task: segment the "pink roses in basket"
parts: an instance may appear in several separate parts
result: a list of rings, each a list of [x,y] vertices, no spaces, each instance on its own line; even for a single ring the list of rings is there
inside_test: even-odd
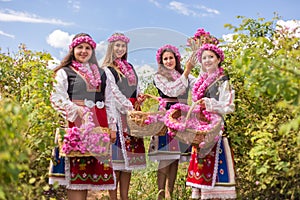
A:
[[[62,152],[63,152],[68,155],[72,152],[76,152],[77,151],[83,154],[89,153],[94,154],[99,154],[103,153],[107,151],[106,146],[105,144],[110,142],[110,140],[109,133],[98,129],[95,129],[95,125],[92,117],[93,113],[88,110],[86,107],[85,112],[83,118],[82,123],[80,127],[77,127],[67,128],[66,133],[64,136],[62,148]]]
[[[168,134],[175,136],[177,131],[182,132],[188,129],[192,129],[196,131],[196,132],[200,132],[204,133],[209,131],[211,130],[220,122],[221,118],[219,115],[212,113],[208,112],[199,105],[195,105],[191,107],[187,105],[178,103],[176,104],[171,106],[171,107],[166,113],[165,123],[169,130]],[[174,113],[177,112],[177,114]]]

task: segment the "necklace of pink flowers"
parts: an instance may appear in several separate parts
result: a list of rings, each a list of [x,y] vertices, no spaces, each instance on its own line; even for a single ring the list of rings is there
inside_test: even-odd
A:
[[[199,100],[204,97],[207,87],[211,85],[217,78],[224,74],[223,72],[224,72],[223,68],[219,67],[215,72],[209,75],[208,73],[204,73],[194,85],[192,89],[192,100],[195,102]]]
[[[137,81],[136,83],[136,77],[131,65],[124,59],[123,60],[119,59],[115,59],[115,62],[118,66],[122,74],[127,78],[129,85],[136,85]]]
[[[79,62],[73,60],[72,62],[72,66],[73,66],[75,70],[79,71],[93,87],[98,87],[101,83],[101,79],[100,74],[98,68],[95,64],[92,64],[90,67],[91,71],[89,71],[87,67],[83,66],[83,64]]]

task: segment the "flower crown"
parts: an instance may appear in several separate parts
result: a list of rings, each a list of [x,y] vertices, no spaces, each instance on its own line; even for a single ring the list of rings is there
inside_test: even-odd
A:
[[[94,49],[96,48],[96,44],[92,38],[88,36],[81,36],[76,38],[75,38],[69,46],[70,49],[72,49],[78,45],[82,43],[87,43]]]
[[[126,43],[129,43],[130,41],[130,39],[124,35],[112,35],[108,40],[108,42],[112,42],[120,40]]]
[[[170,49],[175,55],[180,62],[181,56],[177,47],[167,44],[168,45],[165,45],[158,49],[157,53],[156,54],[156,59],[158,64],[162,64],[160,62],[161,60],[162,52],[167,49]]]
[[[202,58],[201,60],[201,58],[203,51],[209,50],[210,51],[214,51],[212,52],[216,53],[220,58],[221,63],[224,59],[224,54],[223,50],[217,47],[216,45],[212,44],[203,44],[201,48],[198,50],[196,54],[199,62],[201,63]]]

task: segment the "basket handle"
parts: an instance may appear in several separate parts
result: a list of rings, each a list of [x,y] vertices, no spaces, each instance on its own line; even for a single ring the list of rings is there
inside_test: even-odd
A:
[[[159,101],[157,96],[156,96],[149,94],[144,94],[145,97],[154,99],[155,100]]]
[[[190,117],[190,116],[196,105],[200,104],[201,100],[201,99],[197,101],[190,107],[190,108],[187,114],[186,118],[186,122],[185,123],[187,122]]]
[[[157,101],[159,101],[158,97],[150,94],[142,94],[147,98],[151,98]],[[137,111],[137,107],[138,108],[142,105],[140,103],[136,102],[134,106],[134,107]]]

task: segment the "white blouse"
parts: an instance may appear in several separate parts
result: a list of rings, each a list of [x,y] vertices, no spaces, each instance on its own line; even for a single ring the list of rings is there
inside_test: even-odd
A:
[[[170,97],[177,97],[185,93],[187,87],[193,88],[192,87],[197,79],[194,76],[190,75],[189,74],[187,79],[184,75],[181,75],[178,79],[174,81],[170,81],[165,77],[160,74],[155,74],[154,78],[155,86],[161,90],[161,92]]]
[[[225,81],[219,86],[218,90],[219,94],[219,100],[217,100],[213,98],[204,97],[203,99],[205,103],[206,109],[207,111],[221,114],[222,115],[223,115],[234,112],[235,108],[234,100],[235,98],[235,92],[230,86],[229,81]]]
[[[54,108],[55,109],[60,112],[65,119],[73,123],[78,116],[78,110],[79,106],[75,104],[75,103],[71,101],[67,92],[68,88],[68,79],[67,74],[63,69],[59,69],[56,74],[54,86],[54,90],[51,95],[50,99]],[[116,126],[117,120],[115,116],[116,110],[115,112],[113,97],[111,92],[111,84],[108,80],[106,83],[105,94],[105,104],[107,115],[108,122],[110,130],[116,131]],[[95,105],[99,104],[97,101]]]

